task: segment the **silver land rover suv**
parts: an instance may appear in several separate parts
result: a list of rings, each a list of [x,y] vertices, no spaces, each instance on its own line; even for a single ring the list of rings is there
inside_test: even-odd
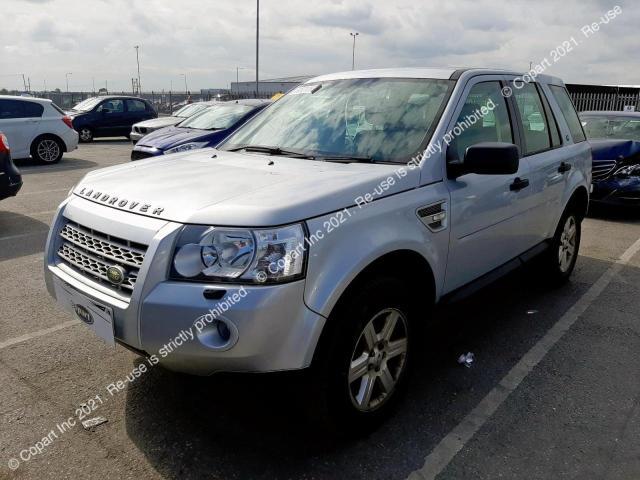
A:
[[[60,206],[51,227],[45,258],[45,277],[50,294],[109,343],[123,345],[170,369],[202,375],[225,371],[263,372],[302,369],[319,378],[325,409],[344,426],[370,425],[390,410],[406,377],[412,354],[422,340],[415,335],[434,303],[460,297],[534,258],[546,269],[550,283],[568,279],[577,260],[582,220],[587,210],[591,180],[591,151],[562,80],[542,74],[526,81],[516,72],[482,69],[455,70],[411,68],[344,72],[310,79],[267,108],[217,147],[97,170],[84,177]]]

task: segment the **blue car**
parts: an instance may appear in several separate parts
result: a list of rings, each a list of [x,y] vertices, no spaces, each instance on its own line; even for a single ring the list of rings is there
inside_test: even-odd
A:
[[[640,113],[634,112],[584,112],[581,116],[582,123],[592,148],[593,161],[592,172],[593,191],[591,197],[591,202],[622,205],[640,206]]]
[[[115,137],[120,136],[129,137],[132,125],[148,119],[157,118],[157,114],[150,102],[142,98],[125,96],[103,96],[86,99],[75,106],[69,111],[65,113],[71,117],[73,127],[78,133],[80,142],[89,142],[98,137]]]
[[[218,103],[211,106],[176,125],[163,128],[144,136],[135,146],[131,153],[131,161],[156,156],[215,146],[264,108],[269,105],[272,101],[257,99],[244,99]]]

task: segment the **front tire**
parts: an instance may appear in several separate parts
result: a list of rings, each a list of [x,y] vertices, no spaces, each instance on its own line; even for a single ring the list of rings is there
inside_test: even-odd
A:
[[[54,164],[59,162],[63,155],[64,149],[61,141],[51,136],[45,136],[37,139],[32,145],[31,150],[31,154],[34,159],[45,164]]]
[[[410,323],[411,305],[405,289],[400,281],[389,277],[375,278],[360,286],[336,312],[336,318],[332,318],[327,348],[316,373],[323,388],[319,398],[323,405],[322,411],[332,429],[351,434],[360,435],[376,427],[392,410],[404,387],[409,361],[410,346],[413,330]]]
[[[558,225],[549,250],[543,258],[543,264],[545,272],[551,282],[557,285],[566,282],[572,274],[576,264],[581,238],[581,226],[582,218],[576,213],[575,209],[568,208],[563,214]]]
[[[82,127],[78,132],[80,142],[87,143],[92,141],[93,139],[93,132],[90,128],[86,127]]]

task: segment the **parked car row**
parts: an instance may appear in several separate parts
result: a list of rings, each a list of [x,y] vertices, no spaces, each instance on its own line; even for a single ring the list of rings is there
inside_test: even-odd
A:
[[[254,99],[246,99],[223,102],[213,102],[206,105],[194,114],[176,124],[152,131],[137,141],[131,153],[131,161],[156,156],[215,146],[272,102],[268,100]],[[150,122],[144,122],[133,126],[134,132],[145,127]],[[185,109],[193,105],[188,105]]]

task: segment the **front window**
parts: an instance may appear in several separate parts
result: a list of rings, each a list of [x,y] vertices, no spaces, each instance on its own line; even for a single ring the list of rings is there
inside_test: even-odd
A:
[[[228,105],[223,105],[209,106],[203,111],[181,122],[177,127],[185,128],[189,128],[207,130],[217,130],[229,128],[254,108],[249,106],[236,104]]]
[[[339,80],[301,85],[275,103],[261,115],[234,134],[226,141],[222,149],[227,150],[239,149],[243,147],[271,147],[286,151],[303,152],[309,156],[344,157],[360,157],[375,161],[406,162],[422,148],[427,140],[427,135],[438,120],[442,106],[453,84],[450,80],[376,78]]]

